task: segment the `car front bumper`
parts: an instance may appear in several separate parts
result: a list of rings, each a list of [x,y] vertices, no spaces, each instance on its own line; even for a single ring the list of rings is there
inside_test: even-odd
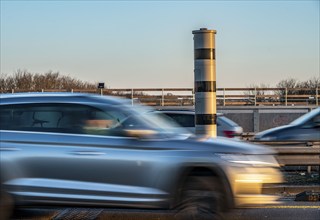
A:
[[[274,167],[234,167],[231,172],[231,186],[233,193],[234,197],[234,201],[235,207],[252,206],[256,205],[269,204],[275,204],[279,203],[279,197],[275,195],[268,195],[262,193],[264,184],[269,184],[283,183],[283,179],[282,175],[278,168]]]

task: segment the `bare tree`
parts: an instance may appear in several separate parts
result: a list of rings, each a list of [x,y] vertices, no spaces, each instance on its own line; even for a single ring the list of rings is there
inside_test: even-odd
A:
[[[300,95],[315,94],[317,88],[320,88],[320,78],[314,77],[308,80],[304,81],[301,81],[301,82],[293,78],[282,80],[275,86],[278,88],[287,88],[288,90],[288,95]],[[282,91],[281,94],[284,94],[284,91]]]
[[[13,89],[16,90],[39,91],[43,89],[62,89],[66,90],[75,89],[96,89],[96,83],[92,83],[86,82],[73,78],[69,76],[62,75],[58,72],[54,72],[50,71],[42,74],[38,73],[31,73],[26,70],[18,70],[11,75],[3,74],[0,75],[0,88],[1,92],[5,92]]]
[[[270,87],[270,85],[262,83],[260,84],[251,84],[247,87],[252,90],[249,90],[244,92],[244,95],[248,95],[248,99],[250,100],[250,97],[255,97],[255,100],[258,102],[266,102],[273,101],[270,98],[266,97],[266,95],[271,94],[269,89],[269,92],[268,90]]]
[[[276,87],[279,88],[296,88],[299,84],[298,80],[294,78],[290,78],[282,80],[281,81],[277,83]]]
[[[277,84],[277,88],[280,88],[277,92],[283,102],[286,100],[290,102],[294,102],[299,101],[297,102],[305,101],[309,103],[313,103],[316,102],[316,97],[313,97],[316,95],[317,91],[320,86],[320,78],[314,77],[310,79],[305,81],[298,81],[297,79],[291,78],[283,80],[282,80]],[[303,97],[303,95],[306,95],[311,97]],[[301,95],[300,97],[296,95]]]
[[[311,95],[315,95],[316,94],[316,90],[320,88],[320,76],[319,78],[315,77],[312,78],[306,81],[302,82],[299,83],[297,87],[300,88],[304,88],[304,90],[298,90],[299,94]],[[309,90],[305,90],[306,87]]]

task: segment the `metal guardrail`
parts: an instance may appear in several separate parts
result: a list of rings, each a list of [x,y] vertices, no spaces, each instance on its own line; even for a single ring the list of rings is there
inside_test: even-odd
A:
[[[313,166],[320,166],[320,142],[297,142],[284,141],[280,142],[252,142],[258,144],[270,147],[277,153],[276,157],[280,166]],[[312,168],[308,167],[308,171]]]
[[[270,147],[277,153],[276,157],[281,167],[282,166],[320,166],[320,142],[292,141],[265,142],[257,141],[252,140],[255,134],[251,132],[247,132],[242,134],[242,140],[250,141],[250,142]]]
[[[276,157],[278,161],[281,166],[320,166],[320,148],[296,147],[273,147],[274,150],[278,153]]]
[[[293,106],[302,105],[319,106],[320,97],[319,88],[240,88],[216,88],[217,98],[217,106],[257,106],[261,105],[268,106]],[[39,91],[23,90],[14,89],[10,90],[1,90],[0,93],[38,92],[76,92],[97,93],[103,95],[112,95],[124,97],[132,99],[132,105],[136,101],[147,105],[156,106],[190,106],[194,105],[194,92],[193,88],[138,88],[130,89],[126,88],[122,89],[117,88],[113,89],[109,88],[109,89],[52,89],[43,89]]]

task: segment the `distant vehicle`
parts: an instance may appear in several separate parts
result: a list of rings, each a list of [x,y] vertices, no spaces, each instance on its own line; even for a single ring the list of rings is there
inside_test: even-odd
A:
[[[156,111],[166,115],[171,118],[177,123],[181,126],[187,129],[192,133],[195,133],[195,111],[191,110],[167,110],[163,109]],[[217,113],[217,136],[232,138],[241,136],[243,132],[243,128],[233,121],[226,117],[221,113]]]
[[[295,120],[287,125],[274,128],[263,131],[255,135],[254,140],[259,141],[320,141],[320,107],[319,107],[300,117]]]
[[[72,93],[27,93],[0,95],[0,210],[0,220],[7,219],[13,207],[21,205],[25,207],[29,205],[37,206],[42,205],[107,207],[119,208],[156,209],[169,210],[181,219],[192,219],[197,220],[206,218],[217,219],[230,208],[251,205],[277,203],[278,196],[273,195],[265,195],[261,193],[263,184],[282,182],[282,176],[272,150],[264,147],[242,142],[224,139],[198,138],[179,131],[180,127],[174,127],[159,114],[145,114],[152,109],[137,105],[133,106],[126,100],[111,97]]]

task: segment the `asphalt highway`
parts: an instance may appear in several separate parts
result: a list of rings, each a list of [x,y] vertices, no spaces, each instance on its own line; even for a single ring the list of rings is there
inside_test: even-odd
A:
[[[170,214],[160,211],[156,211],[128,210],[108,209],[94,208],[90,209],[86,208],[27,208],[17,211],[11,220],[45,220],[49,219],[56,220],[167,220],[171,219]],[[293,198],[282,198],[281,200],[282,204],[261,206],[257,207],[240,209],[236,209],[226,215],[226,219],[235,220],[310,220],[320,220],[320,202],[301,202],[293,201]]]
[[[265,206],[247,209],[237,209],[230,213],[228,219],[237,220],[266,220],[264,219],[271,220],[320,220],[320,202],[297,202],[290,200],[282,202],[284,204]]]

